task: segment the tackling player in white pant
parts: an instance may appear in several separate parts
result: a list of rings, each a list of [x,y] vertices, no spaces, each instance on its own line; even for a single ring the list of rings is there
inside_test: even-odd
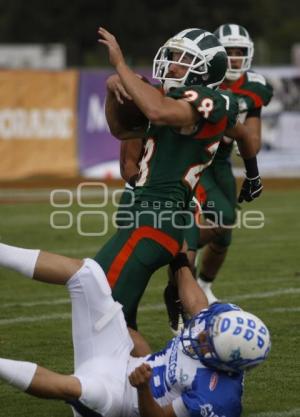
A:
[[[241,413],[241,400],[243,388],[243,371],[261,362],[267,357],[270,347],[269,332],[261,320],[231,304],[216,303],[208,308],[206,296],[196,283],[190,271],[185,253],[180,253],[171,264],[177,283],[180,297],[184,307],[191,317],[180,336],[173,338],[162,351],[139,358],[131,357],[133,342],[128,332],[120,304],[114,301],[104,273],[100,266],[91,259],[78,260],[37,250],[23,249],[0,243],[0,265],[18,271],[24,275],[37,281],[65,285],[69,291],[72,302],[72,325],[75,363],[73,375],[63,375],[46,369],[32,363],[0,358],[0,379],[30,394],[44,398],[54,398],[64,400],[70,404],[76,417],[134,417],[165,417],[210,416],[239,417]]]

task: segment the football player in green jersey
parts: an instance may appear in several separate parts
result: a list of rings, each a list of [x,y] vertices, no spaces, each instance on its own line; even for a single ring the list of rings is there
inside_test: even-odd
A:
[[[228,66],[224,82],[219,86],[220,90],[231,91],[237,98],[239,105],[239,121],[253,132],[253,143],[257,153],[261,146],[261,113],[262,107],[268,105],[272,95],[272,88],[260,74],[250,71],[254,50],[253,43],[246,29],[236,24],[223,24],[214,33],[225,48],[228,55]],[[233,139],[224,136],[221,141],[212,163],[201,176],[197,190],[200,195],[204,217],[227,227],[235,224],[237,203],[236,192],[236,185],[231,166],[230,158],[233,147]],[[225,259],[231,242],[232,228],[214,229],[195,227],[187,230],[186,237],[189,247],[189,257],[191,264],[194,264],[197,248],[202,247],[200,270],[198,281],[211,303],[217,300],[211,289],[212,283],[215,279]],[[172,322],[175,329],[177,321],[176,313],[173,312]],[[240,195],[239,202],[250,200]],[[256,181],[255,176],[252,181]]]
[[[111,64],[114,66],[122,84],[135,103],[142,111],[150,122],[146,135],[144,154],[141,160],[139,177],[135,185],[135,198],[133,206],[118,217],[118,229],[114,236],[108,241],[95,257],[105,271],[113,291],[114,298],[123,304],[127,324],[136,329],[136,315],[138,303],[153,272],[160,267],[169,263],[180,249],[183,241],[183,230],[186,225],[186,211],[201,173],[210,164],[225,130],[231,136],[243,139],[248,136],[241,124],[236,124],[237,104],[235,100],[229,100],[213,89],[223,81],[227,67],[227,53],[214,35],[202,29],[188,29],[171,38],[158,52],[154,60],[153,76],[162,82],[165,94],[140,79],[126,64],[119,46],[114,36],[101,27],[99,33],[100,37],[99,42],[107,47]],[[245,160],[248,176],[258,175],[254,148],[250,141],[242,140],[240,146],[241,154]],[[262,191],[248,181],[247,198]],[[107,106],[111,106],[113,92],[108,89]]]

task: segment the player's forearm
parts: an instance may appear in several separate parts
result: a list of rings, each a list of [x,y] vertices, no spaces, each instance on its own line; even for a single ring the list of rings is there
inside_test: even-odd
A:
[[[146,116],[150,121],[155,122],[159,113],[164,106],[164,98],[158,90],[149,84],[145,82],[140,78],[127,66],[125,62],[121,62],[116,68],[116,69],[125,88],[128,92],[136,104]]]
[[[240,123],[238,123],[234,131],[237,133],[237,142],[241,157],[243,158],[246,170],[246,174],[248,178],[256,178],[259,174],[256,157],[257,151],[257,145],[256,134],[255,130],[245,126]]]
[[[183,306],[185,312],[192,316],[198,313],[203,309],[208,307],[208,303],[206,295],[203,291],[198,285],[191,272],[191,271],[188,267],[184,267],[177,270],[177,282],[179,297]]]
[[[186,253],[180,252],[172,261],[170,264],[171,271],[176,280],[178,289],[179,297],[186,313],[190,314],[192,316],[198,313],[203,309],[208,307],[208,303],[206,295],[203,291],[198,285],[191,271]]]
[[[141,388],[138,389],[138,402],[140,417],[167,417],[167,415],[164,410],[154,399],[151,392],[149,385],[148,386]]]
[[[261,119],[257,117],[250,117],[245,120],[244,124],[251,132],[252,138],[252,142],[255,148],[256,154],[260,151],[262,143],[261,136]]]
[[[239,138],[241,139],[237,141],[237,143],[241,157],[244,159],[249,159],[256,156],[257,152],[257,150],[254,141],[250,140],[247,138]]]
[[[130,334],[130,336],[134,344],[134,347],[132,352],[131,350],[131,355],[135,357],[139,357],[146,356],[146,355],[151,354],[151,350],[150,346],[145,339],[140,333],[135,330],[128,327],[128,330]]]
[[[131,180],[133,177],[137,177],[139,172],[139,169],[136,164],[135,164],[130,161],[125,161],[124,163],[120,163],[120,172],[122,177],[126,182],[130,184]]]
[[[120,170],[122,178],[127,182],[132,185],[131,183],[131,179],[138,176],[139,170],[139,165],[138,165],[143,147],[143,143],[141,139],[132,139],[134,140],[122,141],[120,149]]]
[[[237,141],[238,147],[242,158],[247,159],[251,158],[256,156],[257,150],[255,145],[256,139],[256,135],[254,131],[239,122],[237,122],[236,126],[232,128],[226,130],[225,135],[228,136]]]

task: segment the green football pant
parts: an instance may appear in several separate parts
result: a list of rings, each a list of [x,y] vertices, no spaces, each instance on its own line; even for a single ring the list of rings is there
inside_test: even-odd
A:
[[[205,170],[200,180],[201,203],[204,216],[206,218],[221,226],[227,226],[234,225],[236,218],[236,207],[237,203],[236,192],[236,183],[232,171],[230,162],[223,160],[215,160],[212,165]],[[190,250],[197,250],[199,247],[199,237],[201,234],[201,230],[195,221],[193,226],[185,231],[185,236]],[[224,233],[214,239],[214,242],[221,246],[226,247],[230,245],[232,237],[232,229],[228,228]]]
[[[123,305],[125,317],[128,325],[133,328],[137,329],[136,318],[137,308],[140,300],[154,271],[169,263],[178,252],[181,247],[183,239],[183,230],[175,228],[167,221],[162,229],[153,227],[153,219],[151,215],[144,214],[142,224],[137,228],[119,228],[115,234],[103,247],[96,255],[95,259],[103,269],[111,286],[114,299]]]

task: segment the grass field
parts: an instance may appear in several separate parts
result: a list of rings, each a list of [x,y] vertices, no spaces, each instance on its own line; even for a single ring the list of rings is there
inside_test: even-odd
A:
[[[253,210],[261,210],[265,217],[265,227],[256,230],[236,229],[232,246],[226,263],[214,287],[216,295],[223,299],[229,300],[260,316],[270,328],[273,345],[269,360],[263,365],[250,373],[246,379],[243,417],[300,417],[300,411],[300,333],[300,284],[300,246],[299,239],[300,225],[299,216],[300,190],[296,188],[283,190],[266,190],[262,197],[246,207]],[[31,282],[15,273],[0,269],[0,357],[33,361],[57,371],[72,372],[72,351],[70,325],[70,306],[65,288]],[[108,237],[79,236],[75,224],[67,230],[52,230],[49,221],[53,209],[48,202],[22,203],[0,205],[0,240],[7,243],[27,247],[44,249],[76,257],[93,256]],[[154,275],[143,299],[139,315],[140,328],[154,349],[160,348],[170,335],[162,299],[162,293],[166,280],[165,270],[161,269]],[[71,417],[72,413],[66,404],[56,401],[45,401],[29,397],[0,382],[0,417]],[[92,230],[92,225],[97,219],[92,215],[85,219],[84,230]],[[76,218],[79,208],[74,204],[70,209]]]

